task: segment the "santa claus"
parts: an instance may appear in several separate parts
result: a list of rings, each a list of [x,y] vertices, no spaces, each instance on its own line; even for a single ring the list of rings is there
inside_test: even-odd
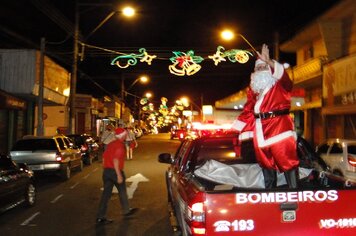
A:
[[[297,188],[297,170],[299,163],[296,148],[296,135],[292,118],[289,114],[291,103],[291,92],[293,84],[285,70],[284,66],[276,61],[270,59],[268,46],[264,44],[262,47],[261,53],[257,52],[259,58],[255,64],[254,72],[251,75],[250,87],[247,96],[247,101],[242,112],[235,121],[232,128],[240,131],[240,138],[242,142],[246,138],[253,138],[253,142],[257,161],[259,162],[262,168],[265,179],[266,188],[270,188],[276,186],[276,171],[283,172],[290,188]]]

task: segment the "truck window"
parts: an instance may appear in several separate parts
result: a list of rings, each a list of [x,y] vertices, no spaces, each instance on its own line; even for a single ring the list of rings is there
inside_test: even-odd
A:
[[[177,155],[177,163],[178,168],[180,171],[183,170],[184,166],[186,163],[187,156],[189,155],[189,149],[191,142],[192,141],[185,141],[182,145]]]
[[[252,157],[247,156],[243,157],[239,155],[235,151],[235,147],[236,143],[233,138],[221,138],[219,139],[209,139],[204,141],[201,146],[197,157],[196,164],[199,166],[203,164],[208,160],[212,159],[221,162],[226,163],[236,163],[234,164],[243,163],[254,163],[257,161]]]

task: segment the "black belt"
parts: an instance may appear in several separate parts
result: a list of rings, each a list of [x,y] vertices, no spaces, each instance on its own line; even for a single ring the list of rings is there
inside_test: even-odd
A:
[[[289,109],[282,109],[284,110],[279,110],[273,111],[262,113],[254,114],[255,118],[265,119],[272,118],[277,116],[286,115],[290,113]]]

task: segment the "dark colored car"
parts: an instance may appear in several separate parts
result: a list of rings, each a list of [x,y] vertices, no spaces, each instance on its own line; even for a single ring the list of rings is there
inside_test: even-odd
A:
[[[27,168],[26,164],[17,164],[11,160],[12,159],[5,155],[0,155],[0,213],[5,211],[21,204],[25,204],[27,206],[33,206],[36,201],[36,188],[34,182],[33,176],[33,172]]]
[[[72,135],[67,135],[74,143],[80,150],[82,155],[83,161],[86,165],[91,165],[94,160],[98,160],[99,152],[99,145],[93,137],[89,135],[85,134],[70,134]]]

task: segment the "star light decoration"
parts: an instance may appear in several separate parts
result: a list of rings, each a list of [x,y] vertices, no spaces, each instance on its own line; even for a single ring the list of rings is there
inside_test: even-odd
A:
[[[220,50],[225,50],[225,48],[221,46],[218,46],[217,49],[216,53],[213,55],[208,57],[214,61],[215,66],[217,66],[220,62],[225,61],[226,61],[226,56],[232,63],[238,62],[242,64],[246,63],[249,59],[249,56],[253,56],[253,54],[247,50],[233,49],[223,52]]]
[[[205,61],[203,57],[194,55],[194,51],[192,50],[186,51],[188,52],[173,51],[174,56],[168,59],[174,64],[168,66],[169,71],[173,74],[179,76],[190,76],[198,72],[201,68],[200,62]],[[253,54],[247,50],[235,49],[228,50],[224,52],[225,48],[218,45],[216,53],[207,57],[214,61],[215,66],[224,61],[226,61],[226,57],[232,63],[238,62],[242,64],[246,63]],[[116,57],[111,61],[111,65],[116,65],[121,68],[125,68],[136,65],[139,58],[141,62],[145,62],[149,65],[151,65],[154,58],[166,60],[163,58],[159,58],[155,55],[149,55],[144,47],[139,49],[140,54],[131,53],[129,54],[124,54]]]
[[[137,59],[140,58],[140,62],[147,62],[148,65],[151,65],[153,59],[157,57],[156,55],[148,55],[145,48],[140,48],[139,50],[140,54],[134,54],[134,53],[122,55],[118,56],[112,60],[111,65],[116,65],[121,68],[126,68],[137,64]],[[121,60],[126,61],[126,63],[122,65],[120,63]]]

